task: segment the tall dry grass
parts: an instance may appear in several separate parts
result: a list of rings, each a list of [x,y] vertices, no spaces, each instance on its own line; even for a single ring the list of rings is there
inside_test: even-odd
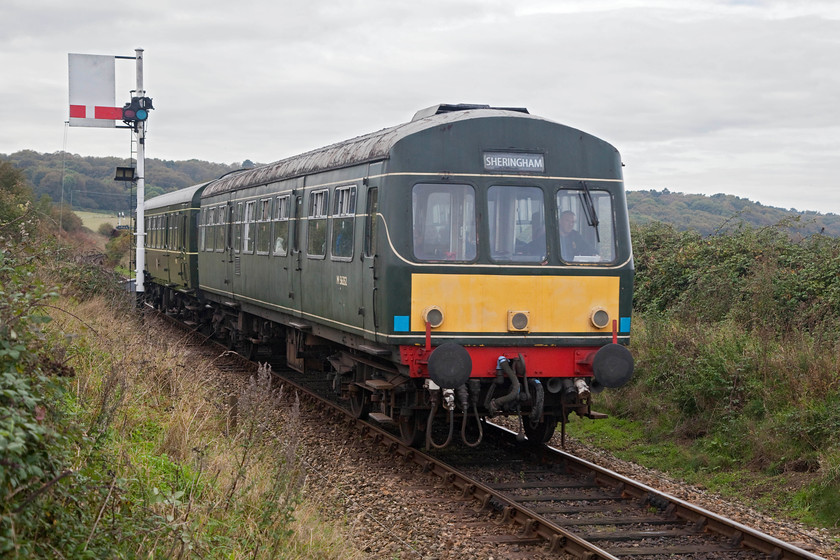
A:
[[[347,549],[344,528],[321,521],[315,505],[304,501],[306,472],[300,459],[300,407],[295,395],[275,385],[267,365],[249,379],[221,375],[210,359],[197,357],[183,338],[153,317],[138,318],[128,305],[96,297],[83,301],[64,300],[49,327],[56,356],[74,370],[69,407],[82,422],[84,435],[79,441],[73,472],[94,473],[98,488],[91,502],[86,542],[76,547],[89,551],[109,551],[130,556],[181,558],[354,558],[363,556]]]

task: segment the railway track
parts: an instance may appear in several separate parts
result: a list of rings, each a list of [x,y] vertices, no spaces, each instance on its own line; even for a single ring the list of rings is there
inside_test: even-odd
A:
[[[337,401],[322,376],[302,375],[275,365],[274,374],[315,402],[320,413],[332,422],[345,424],[355,435],[383,448],[397,460],[416,464],[423,471],[456,489],[464,500],[473,500],[478,508],[495,510],[501,523],[509,526],[508,534],[489,538],[502,542],[543,546],[550,552],[589,560],[636,559],[725,559],[820,560],[819,556],[674,497],[657,491],[643,484],[562,451],[546,446],[526,447],[516,442],[516,433],[487,422],[484,442],[477,448],[454,445],[446,450],[429,453],[403,445],[392,428],[352,417],[352,412]],[[219,366],[226,371],[254,372],[256,364],[230,352]]]

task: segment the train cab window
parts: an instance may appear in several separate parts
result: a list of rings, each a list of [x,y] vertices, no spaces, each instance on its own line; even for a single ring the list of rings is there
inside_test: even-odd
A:
[[[289,230],[289,217],[290,195],[285,195],[276,198],[273,220],[273,254],[277,256],[285,256],[288,250]]]
[[[578,263],[612,263],[616,257],[616,241],[613,217],[612,198],[609,192],[591,189],[584,185],[583,189],[565,189],[558,191],[556,197],[558,224],[557,228],[561,259],[567,262]]]
[[[333,211],[331,221],[332,234],[330,244],[332,257],[338,260],[352,260],[353,250],[354,229],[356,198],[356,186],[350,186],[336,188],[333,203]]]
[[[326,253],[327,229],[327,204],[328,190],[321,190],[310,193],[307,219],[307,256],[315,258],[320,257],[324,257]]]
[[[413,250],[415,259],[422,261],[470,261],[476,258],[476,235],[475,194],[473,186],[461,184],[417,184],[412,188],[413,238]]]
[[[258,201],[257,212],[256,241],[256,250],[257,254],[268,255],[271,243],[271,233],[270,229],[271,221],[271,199],[262,199]]]
[[[488,209],[491,258],[496,261],[509,262],[543,262],[547,257],[547,247],[545,231],[545,212],[543,191],[537,187],[507,186],[491,186],[488,192]]]

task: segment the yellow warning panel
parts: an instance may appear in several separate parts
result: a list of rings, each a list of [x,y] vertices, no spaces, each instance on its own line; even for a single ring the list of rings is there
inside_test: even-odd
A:
[[[442,332],[504,333],[510,330],[510,312],[522,312],[527,318],[517,317],[518,321],[527,320],[527,328],[515,330],[536,333],[561,332],[611,332],[612,319],[618,319],[620,278],[612,276],[526,276],[447,274],[412,274],[410,331],[425,330],[423,311],[433,306],[440,308],[444,319],[435,331]],[[606,328],[595,328],[591,318],[599,310],[605,311],[609,318]]]

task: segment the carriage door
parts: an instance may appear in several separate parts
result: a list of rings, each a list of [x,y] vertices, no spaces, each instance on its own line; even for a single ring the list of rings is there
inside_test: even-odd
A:
[[[380,327],[379,322],[380,318],[377,313],[377,262],[378,198],[378,188],[374,186],[378,179],[371,179],[367,191],[364,236],[364,245],[361,258],[362,264],[362,276],[364,328],[368,333],[378,333]]]
[[[177,215],[178,224],[176,229],[177,235],[177,243],[179,270],[179,284],[189,286],[192,279],[191,271],[189,269],[189,264],[190,260],[188,256],[189,249],[187,246],[187,239],[186,234],[189,223],[187,218],[191,210],[187,209],[184,212]]]
[[[302,228],[303,198],[303,189],[296,189],[292,192],[291,225],[291,243],[289,255],[288,275],[288,296],[291,308],[300,311],[302,304],[301,282],[302,270],[301,238]]]
[[[234,263],[239,257],[238,249],[235,249],[234,239],[237,234],[235,220],[235,203],[229,200],[224,206],[220,206],[221,218],[223,220],[216,239],[217,249],[221,248],[221,258],[224,268],[224,282],[223,289],[227,291],[232,291],[234,271]],[[222,245],[217,244],[221,241]]]

